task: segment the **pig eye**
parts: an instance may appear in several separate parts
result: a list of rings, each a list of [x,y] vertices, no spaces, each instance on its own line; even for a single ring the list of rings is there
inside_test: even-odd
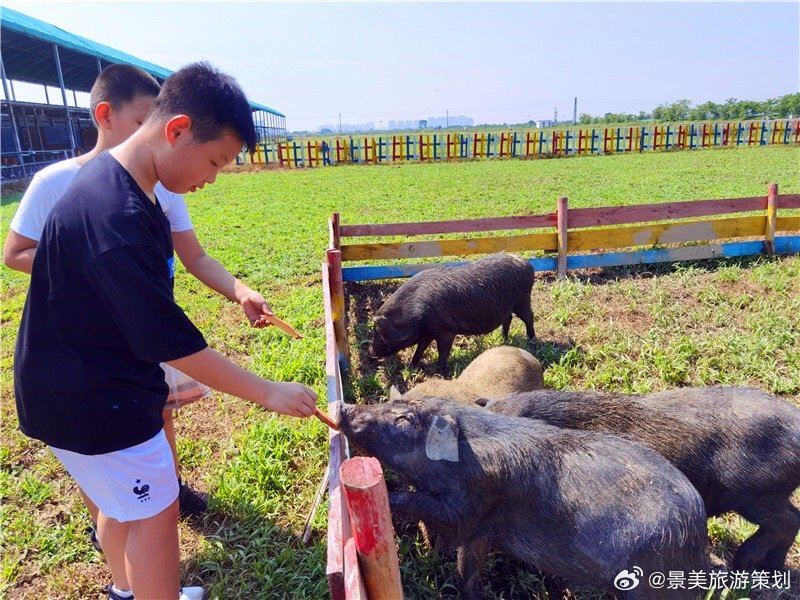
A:
[[[398,416],[395,419],[395,425],[399,427],[410,427],[414,425],[415,420],[414,415],[410,413],[406,413]]]

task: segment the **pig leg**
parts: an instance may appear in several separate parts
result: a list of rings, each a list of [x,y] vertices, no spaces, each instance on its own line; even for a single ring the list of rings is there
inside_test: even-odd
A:
[[[463,599],[470,600],[476,600],[481,597],[479,583],[480,576],[489,548],[488,541],[484,538],[473,540],[462,545],[457,548],[457,568],[459,576],[459,590]]]
[[[780,520],[783,526],[779,526],[784,540],[775,544],[766,554],[764,559],[759,565],[759,569],[768,571],[768,572],[784,570],[787,555],[800,529],[800,511],[787,499],[785,508],[780,514]]]
[[[514,307],[513,312],[515,314],[523,321],[526,327],[526,334],[529,340],[534,339],[535,337],[535,332],[533,318],[534,320],[533,312],[530,303],[530,299]]]
[[[733,560],[733,570],[782,570],[788,552],[800,527],[800,513],[787,498],[778,499],[768,498],[743,508],[739,512],[748,520],[759,525],[758,531],[739,546]]]
[[[411,365],[415,367],[418,366],[423,356],[425,351],[430,344],[433,340],[433,336],[425,336],[421,337],[419,341],[411,362]]]
[[[511,322],[513,317],[513,313],[512,312],[502,324],[502,331],[503,339],[507,341],[509,333]]]
[[[436,339],[438,354],[438,369],[441,373],[445,373],[447,369],[447,361],[453,345],[455,337],[455,335],[440,334]]]
[[[545,588],[548,594],[550,600],[564,600],[570,598],[566,582],[563,578],[547,574],[540,573]]]

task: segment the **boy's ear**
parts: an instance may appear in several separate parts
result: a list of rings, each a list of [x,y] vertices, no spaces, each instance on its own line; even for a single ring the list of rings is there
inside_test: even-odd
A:
[[[94,117],[99,127],[110,128],[110,117],[113,109],[110,103],[105,101],[102,101],[97,104],[94,111]]]
[[[191,118],[187,115],[177,115],[168,120],[164,129],[167,142],[172,146],[178,143],[179,140],[184,141],[187,136],[190,140],[191,129],[192,123]]]

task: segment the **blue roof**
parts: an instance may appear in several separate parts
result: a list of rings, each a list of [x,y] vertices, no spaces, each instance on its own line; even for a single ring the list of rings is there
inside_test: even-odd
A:
[[[50,24],[5,7],[0,7],[0,15],[2,54],[6,76],[11,79],[60,87],[53,57],[52,44],[58,44],[65,87],[79,91],[89,91],[98,73],[97,64],[99,58],[103,67],[113,63],[123,63],[138,66],[163,82],[173,71],[67,31]],[[281,112],[261,104],[250,102],[252,108],[285,117]]]

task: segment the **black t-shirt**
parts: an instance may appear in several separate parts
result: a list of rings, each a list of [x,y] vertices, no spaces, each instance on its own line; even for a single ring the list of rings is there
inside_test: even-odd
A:
[[[173,250],[168,221],[159,205],[152,202],[129,174],[107,151],[82,167],[48,217],[33,265],[31,280],[17,340],[14,371],[17,409],[22,432],[51,446],[84,454],[101,454],[134,446],[153,437],[163,426],[162,412],[168,391],[159,363],[190,355],[207,347],[204,338],[174,301],[172,292]]]

